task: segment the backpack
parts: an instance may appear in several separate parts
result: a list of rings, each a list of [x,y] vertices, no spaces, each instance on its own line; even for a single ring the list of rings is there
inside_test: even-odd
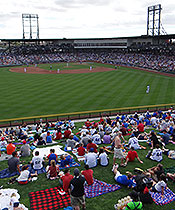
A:
[[[126,207],[130,210],[139,210],[139,205],[140,207],[141,202],[140,202],[136,205],[134,201],[131,202],[134,204],[134,209],[132,209],[127,205]]]

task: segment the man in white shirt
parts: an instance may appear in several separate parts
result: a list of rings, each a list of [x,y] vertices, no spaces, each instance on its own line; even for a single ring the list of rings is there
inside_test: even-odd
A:
[[[100,165],[103,166],[107,166],[109,163],[109,159],[106,153],[103,149],[100,149],[99,162]]]
[[[92,148],[90,148],[89,153],[88,152],[85,156],[85,165],[86,163],[89,167],[90,168],[96,167],[97,165],[97,158],[98,156],[95,152],[94,154],[94,149]]]
[[[101,143],[101,138],[99,134],[98,135],[97,130],[92,137],[92,142],[96,144],[101,144],[102,142]]]
[[[132,147],[135,149],[133,150],[141,149],[140,144],[139,146],[138,139],[134,136],[136,135],[132,134],[130,140],[129,138],[129,142],[128,143],[130,148]]]
[[[163,159],[162,154],[162,150],[160,148],[159,144],[156,144],[156,148],[154,149],[153,150],[150,157],[151,160],[155,160],[155,161],[159,162]]]
[[[39,156],[39,151],[37,151],[36,150],[35,155],[32,159],[31,164],[33,168],[34,169],[36,174],[37,174],[37,170],[42,169],[44,165],[44,161],[42,157]]]
[[[42,132],[40,136],[41,136],[44,141],[46,142],[47,132]]]

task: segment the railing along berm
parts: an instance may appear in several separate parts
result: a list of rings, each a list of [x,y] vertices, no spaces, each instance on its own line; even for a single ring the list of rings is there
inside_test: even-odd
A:
[[[131,114],[135,112],[142,113],[140,112],[151,111],[156,111],[161,110],[163,111],[168,109],[171,107],[175,106],[175,102],[170,104],[148,105],[143,106],[127,107],[115,108],[111,109],[95,110],[85,111],[77,112],[65,113],[55,114],[45,115],[35,116],[16,118],[8,119],[4,119],[0,120],[0,127],[8,127],[20,125],[24,124],[24,122],[28,124],[34,124],[37,122],[42,120],[42,122],[52,122],[60,120],[66,120],[64,119],[70,120],[91,118],[104,116],[114,116],[120,114]]]

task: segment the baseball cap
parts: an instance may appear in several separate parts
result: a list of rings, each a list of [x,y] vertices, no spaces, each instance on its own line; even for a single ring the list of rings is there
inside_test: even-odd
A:
[[[94,148],[90,148],[89,150],[90,152],[94,152]]]
[[[26,144],[26,140],[23,140],[23,144]]]

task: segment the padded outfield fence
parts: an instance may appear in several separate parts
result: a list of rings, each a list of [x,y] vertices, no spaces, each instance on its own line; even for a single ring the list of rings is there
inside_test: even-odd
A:
[[[171,103],[173,104],[164,104],[144,106],[128,107],[124,107],[111,109],[97,110],[86,111],[69,113],[65,113],[46,115],[37,116],[25,117],[8,119],[4,119],[0,120],[0,127],[9,127],[14,126],[21,125],[25,123],[29,124],[33,124],[42,120],[42,122],[52,122],[60,120],[64,120],[67,119],[67,120],[71,119],[73,120],[90,118],[99,117],[104,116],[102,117],[110,116],[114,116],[118,114],[131,114],[135,112],[140,113],[147,111],[157,111],[161,109],[162,111],[166,110],[171,107],[175,106],[175,103]]]

